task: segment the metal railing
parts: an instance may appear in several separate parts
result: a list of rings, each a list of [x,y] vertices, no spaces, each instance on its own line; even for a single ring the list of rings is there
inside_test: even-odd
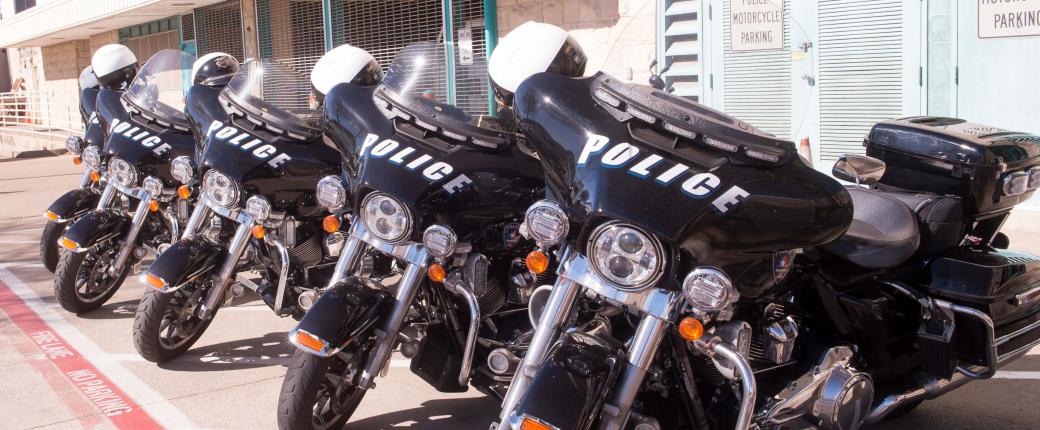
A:
[[[59,139],[63,140],[70,135],[82,135],[84,127],[75,98],[64,97],[58,98],[55,91],[21,91],[15,92],[0,93],[0,136],[24,136]]]

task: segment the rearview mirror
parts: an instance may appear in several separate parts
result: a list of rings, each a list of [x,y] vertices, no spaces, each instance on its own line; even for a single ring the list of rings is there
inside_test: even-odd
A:
[[[843,155],[838,159],[833,168],[832,173],[834,176],[845,181],[854,182],[858,185],[872,185],[878,182],[884,174],[886,167],[884,162],[872,157],[860,155]]]

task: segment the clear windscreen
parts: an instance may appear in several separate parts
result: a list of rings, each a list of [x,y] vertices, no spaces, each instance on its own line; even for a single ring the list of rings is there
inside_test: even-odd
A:
[[[486,71],[475,67],[457,68],[452,76],[448,69],[448,52],[445,44],[432,42],[412,43],[405,47],[395,56],[382,82],[382,89],[393,96],[395,100],[406,108],[421,116],[433,112],[441,122],[449,121],[482,127],[493,126],[489,118],[481,112],[467,112],[449,91],[449,74],[457,82],[469,79],[479,79],[481,76],[467,76],[478,73],[486,73]]]
[[[140,70],[124,96],[129,102],[151,115],[171,121],[186,121],[184,110],[186,93],[191,84],[191,69],[196,57],[183,51],[168,49],[157,52],[151,57]]]
[[[265,123],[278,128],[312,127],[316,124],[322,113],[313,103],[312,88],[310,81],[309,70],[275,59],[263,59],[247,61],[231,80],[224,93],[240,108],[247,114],[256,116]]]

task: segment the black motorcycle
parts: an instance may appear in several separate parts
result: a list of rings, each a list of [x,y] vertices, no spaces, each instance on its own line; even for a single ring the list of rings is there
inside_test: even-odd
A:
[[[317,188],[317,200],[334,212],[324,222],[333,237],[342,236],[347,214],[352,214],[332,279],[321,285],[323,292],[288,338],[298,349],[284,379],[278,409],[279,428],[341,428],[349,419],[376,377],[386,371],[391,354],[398,345],[403,355],[411,359],[411,370],[441,392],[463,392],[470,386],[501,399],[532,329],[525,311],[527,300],[537,280],[529,274],[518,251],[525,248],[518,229],[524,209],[543,194],[544,185],[539,162],[518,143],[515,135],[499,128],[497,118],[472,116],[450,100],[444,81],[444,71],[430,66],[446,64],[446,45],[437,43],[407,45],[394,60],[382,84],[375,89],[341,84],[326,97],[329,132],[344,153],[343,175],[324,178]],[[456,79],[480,69],[456,70]]]
[[[171,243],[177,236],[180,226],[174,208],[177,199],[169,169],[170,160],[181,155],[191,154],[195,146],[194,139],[183,111],[185,80],[195,59],[192,55],[176,50],[164,50],[154,55],[142,68],[128,89],[118,98],[108,94],[109,90],[102,90],[98,97],[97,113],[102,123],[106,125],[108,137],[101,158],[107,159],[105,171],[106,183],[94,210],[81,216],[63,235],[59,243],[70,251],[62,253],[55,272],[55,295],[62,308],[75,313],[89,312],[101,306],[118,290],[126,276],[149,252],[158,253],[162,245]]]
[[[45,268],[51,272],[55,271],[60,255],[58,241],[67,227],[80,216],[97,206],[97,201],[104,185],[100,182],[103,178],[100,169],[102,164],[101,155],[106,137],[105,128],[100,122],[96,112],[97,99],[101,89],[95,78],[89,83],[91,76],[79,79],[82,84],[79,107],[81,117],[85,125],[84,137],[71,136],[66,139],[66,148],[74,156],[73,163],[77,165],[85,164],[83,174],[77,187],[65,193],[49,206],[42,216],[48,220],[41,235],[40,250],[41,259]],[[119,98],[121,91],[111,91],[105,96]],[[88,66],[84,73],[93,73]]]
[[[516,90],[515,107],[523,131],[545,164],[550,198],[530,208],[523,229],[556,265],[557,282],[532,298],[531,311],[539,323],[503,404],[499,429],[803,428],[854,429],[899,414],[974,379],[984,379],[1040,342],[1040,257],[1005,250],[999,227],[1014,205],[1031,196],[1040,183],[1040,137],[944,118],[909,118],[877,124],[866,138],[868,156],[845,156],[835,165],[834,176],[858,184],[847,187],[806,165],[791,142],[777,139],[722,113],[646,86],[625,83],[603,72],[580,80],[543,72],[530,77]]]
[[[255,291],[278,316],[301,317],[312,285],[327,280],[335,261],[328,256],[319,224],[324,211],[315,203],[313,192],[320,178],[339,171],[339,153],[323,143],[318,111],[309,105],[311,90],[307,74],[276,61],[247,61],[214,100],[213,89],[197,85],[190,90],[187,103],[192,118],[204,138],[195,161],[184,166],[180,181],[202,185],[181,187],[193,193],[202,192],[180,239],[157,258],[142,277],[154,290],[147,291],[138,306],[134,323],[134,343],[140,355],[151,362],[165,362],[181,355],[195,343],[227,300],[248,290]],[[239,272],[252,272],[257,278]]]

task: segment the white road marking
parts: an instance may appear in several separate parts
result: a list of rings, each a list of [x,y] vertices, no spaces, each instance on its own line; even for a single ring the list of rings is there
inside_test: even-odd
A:
[[[57,305],[50,305],[45,302],[30,288],[6,268],[0,266],[0,280],[25,302],[42,320],[89,360],[94,367],[103,373],[138,404],[157,422],[167,428],[193,428],[197,427],[188,417],[165,398],[116,361],[105,357],[109,354],[104,351],[54,309]]]
[[[993,378],[998,379],[1025,380],[1040,380],[1040,371],[997,371]]]
[[[38,267],[40,268],[44,267],[42,263],[35,263],[25,261],[27,262],[14,262],[0,263],[0,268],[34,268]]]
[[[37,244],[41,241],[37,240],[0,240],[0,244]]]

